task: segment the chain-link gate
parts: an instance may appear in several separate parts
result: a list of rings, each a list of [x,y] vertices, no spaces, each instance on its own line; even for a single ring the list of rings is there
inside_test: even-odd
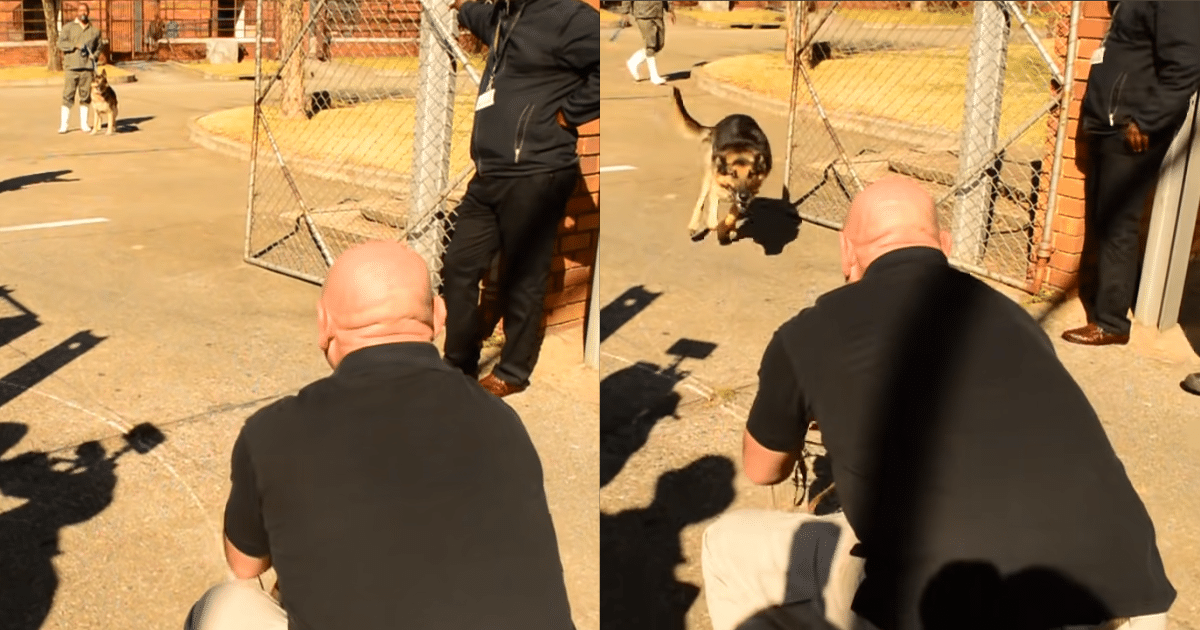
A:
[[[919,13],[904,3],[832,2],[799,2],[790,25],[796,47],[790,105],[785,194],[805,220],[839,229],[853,195],[873,181],[897,173],[918,179],[933,193],[944,228],[953,232],[952,263],[959,268],[1026,289],[1031,259],[1045,211],[1044,161],[1062,159],[1054,147],[1050,118],[1063,97],[1064,76],[1053,56],[1055,29],[1065,27],[1052,2],[926,2]]]
[[[435,287],[440,284],[441,259],[448,239],[454,205],[473,170],[468,152],[477,87],[484,63],[482,44],[469,35],[460,40],[453,12],[445,0],[282,0],[256,3],[257,24],[264,24],[263,8],[278,12],[279,29],[272,55],[264,47],[263,29],[257,29],[255,52],[255,104],[245,113],[253,117],[246,243],[247,262],[319,284],[335,258],[348,247],[369,240],[405,240],[428,261]]]

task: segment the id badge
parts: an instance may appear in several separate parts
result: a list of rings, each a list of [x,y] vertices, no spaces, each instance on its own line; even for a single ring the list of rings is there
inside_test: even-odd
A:
[[[1098,65],[1103,62],[1105,50],[1104,46],[1100,46],[1092,55],[1090,61],[1091,65]]]
[[[480,95],[477,99],[475,111],[479,111],[493,105],[494,103],[494,88],[492,88]]]

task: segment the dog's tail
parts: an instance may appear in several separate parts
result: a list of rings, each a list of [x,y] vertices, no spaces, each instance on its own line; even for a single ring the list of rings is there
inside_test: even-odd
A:
[[[678,88],[672,87],[674,107],[672,108],[673,114],[672,118],[676,125],[683,135],[689,138],[697,140],[707,140],[710,136],[712,129],[701,124],[688,113],[683,103],[681,92]]]

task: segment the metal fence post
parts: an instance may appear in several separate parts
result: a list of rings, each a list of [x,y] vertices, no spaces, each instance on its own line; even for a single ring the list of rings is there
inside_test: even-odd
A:
[[[589,312],[587,318],[587,327],[585,341],[584,360],[587,365],[598,370],[600,366],[600,326],[599,285],[600,253],[598,244],[595,261],[592,271],[592,279],[589,298]]]
[[[430,20],[439,19],[442,32],[457,36],[457,22],[448,2],[428,3],[428,11],[422,13],[419,31],[419,77],[413,138],[411,201],[409,205],[409,233],[417,229],[419,235],[411,238],[409,245],[424,257],[429,266],[434,286],[439,284],[443,238],[440,230],[421,230],[415,223],[423,217],[436,217],[445,206],[445,200],[439,198],[449,179],[451,144],[453,132],[456,75],[450,54],[439,36],[439,30]]]
[[[1187,119],[1173,140],[1162,165],[1154,199],[1135,316],[1140,323],[1166,330],[1177,324],[1197,216],[1200,205],[1200,115],[1198,97],[1193,95]]]
[[[999,132],[1010,25],[1009,17],[1001,2],[975,2],[972,40],[969,54],[958,179],[961,186],[957,194],[952,232],[954,257],[966,263],[976,265],[982,262],[994,193],[994,178],[999,177],[999,166],[988,162],[998,161],[994,154],[999,144]]]

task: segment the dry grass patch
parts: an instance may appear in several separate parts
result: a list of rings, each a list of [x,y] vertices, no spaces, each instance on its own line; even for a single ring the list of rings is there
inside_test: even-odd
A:
[[[719,24],[765,23],[784,22],[786,15],[782,12],[756,8],[750,9],[741,9],[725,12],[709,12],[694,8],[680,8],[676,12],[682,16],[686,16],[699,22]]]
[[[46,79],[62,79],[64,71],[50,71],[44,66],[30,66],[0,67],[0,81],[12,81]],[[103,65],[97,67],[97,72],[102,69],[106,71],[106,75],[111,78],[124,77],[131,75],[132,73],[113,65]]]
[[[310,119],[283,119],[277,107],[264,107],[265,117],[284,156],[306,158],[339,164],[378,168],[401,173],[410,173],[412,162],[413,128],[415,120],[415,99],[390,100],[324,110]],[[251,141],[253,126],[253,106],[245,106],[211,114],[200,119],[198,124],[208,132],[245,144]],[[473,118],[474,98],[457,100],[454,115],[455,123],[451,146],[451,173],[457,173],[469,164],[469,141]]]
[[[924,11],[916,12],[909,10],[852,9],[837,9],[836,14],[840,17],[863,22],[912,26],[944,26],[967,27],[971,26],[974,18],[972,9],[962,12]],[[1033,13],[1025,16],[1034,28],[1046,28],[1052,16],[1042,13]],[[1012,28],[1021,28],[1015,18],[1012,22]]]
[[[868,53],[823,61],[810,72],[817,93],[826,111],[832,114],[847,113],[886,119],[956,133],[962,128],[968,50],[963,48]],[[1000,131],[1003,141],[1051,98],[1050,73],[1032,45],[1011,47],[1008,61],[1009,73],[1005,81]],[[766,53],[720,59],[705,66],[705,71],[724,82],[785,102],[790,98],[791,68],[780,53]],[[1040,145],[1044,128],[1036,124],[1021,138],[1021,142]],[[813,105],[802,79],[799,86],[802,107]]]

